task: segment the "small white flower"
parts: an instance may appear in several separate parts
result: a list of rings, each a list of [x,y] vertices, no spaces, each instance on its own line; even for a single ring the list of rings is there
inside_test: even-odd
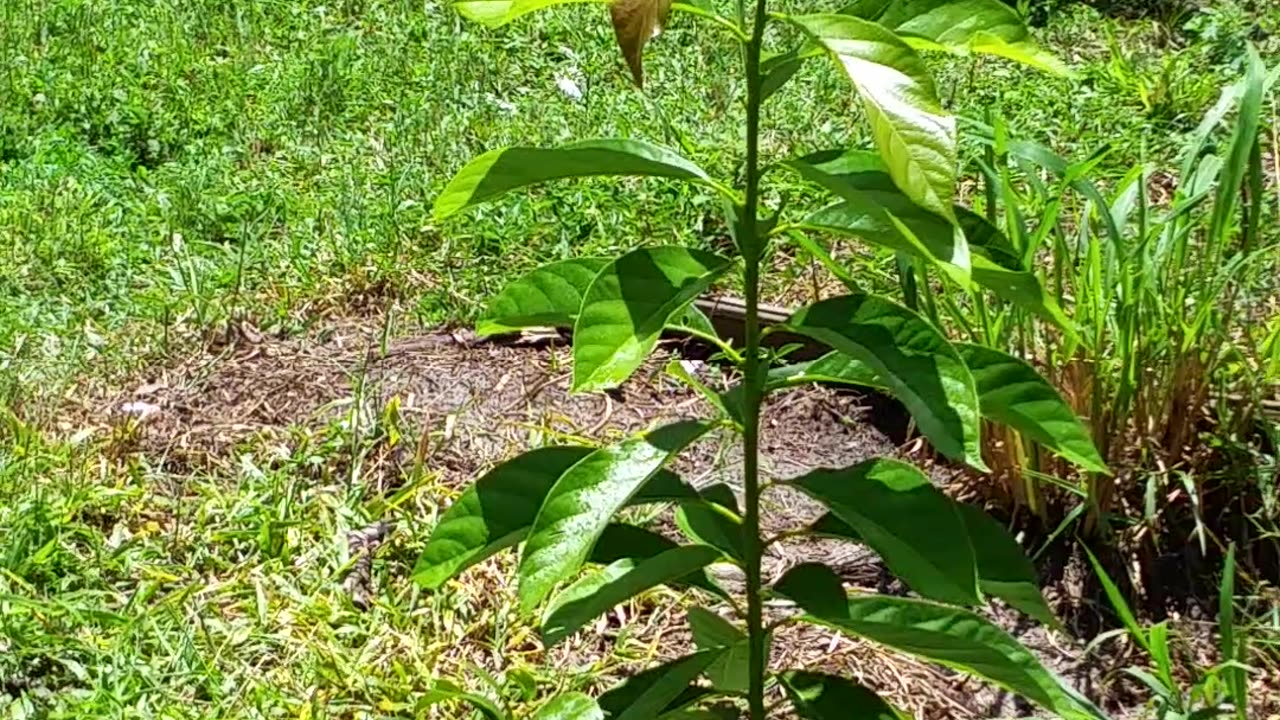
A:
[[[561,92],[574,101],[581,101],[583,98],[583,94],[577,83],[572,79],[566,76],[561,76],[557,78],[556,83]]]

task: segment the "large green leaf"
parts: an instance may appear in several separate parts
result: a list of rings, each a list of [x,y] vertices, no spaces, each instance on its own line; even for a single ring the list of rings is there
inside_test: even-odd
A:
[[[800,222],[801,228],[854,236],[867,242],[926,259],[935,264],[964,287],[969,277],[1006,301],[1025,308],[1060,327],[1072,338],[1076,333],[1074,325],[1034,273],[1022,267],[1006,236],[984,218],[958,205],[953,208],[961,230],[959,234],[949,220],[921,208],[897,188],[878,158],[867,152],[853,151],[841,153],[825,152],[786,162],[787,166],[839,196],[842,202],[815,211]]]
[[[584,694],[575,692],[561,695],[556,697],[541,707],[532,720],[604,720],[604,713],[595,700]]]
[[[922,208],[898,188],[878,154],[863,151],[825,152],[787,161],[783,164],[805,178],[822,186],[843,201],[811,214],[800,224],[806,228],[856,236],[864,241],[923,258],[935,263],[963,284],[967,281],[970,259],[966,238],[947,220]]]
[[[1022,548],[1003,526],[981,509],[968,504],[958,503],[958,508],[976,556],[980,588],[983,592],[1006,601],[1009,605],[1051,627],[1060,625],[1041,594],[1038,574]]]
[[[610,690],[599,698],[599,704],[611,720],[652,720],[665,710],[674,710],[670,705],[689,689],[694,680],[724,652],[718,648],[699,652],[676,659],[646,670],[630,678],[622,684]]]
[[[979,402],[973,378],[955,350],[942,334],[927,321],[912,311],[881,297],[869,295],[850,295],[822,301],[797,311],[787,322],[787,327],[797,333],[813,338],[866,363],[911,413],[921,431],[943,455],[964,461],[977,469],[984,470],[979,439]]]
[[[651,588],[683,578],[709,565],[721,557],[720,551],[706,545],[689,545],[676,547],[658,555],[637,562],[629,559],[620,560],[573,583],[557,596],[549,608],[542,623],[543,642],[549,647],[555,645],[601,614],[632,597]]]
[[[712,253],[680,247],[658,247],[632,250],[601,270],[587,291],[575,327],[573,341],[574,372],[573,387],[575,391],[607,389],[618,385],[640,366],[654,346],[668,320],[709,287],[718,276],[730,267],[732,261]]]
[[[576,319],[584,295],[596,276],[610,261],[605,258],[573,258],[544,265],[510,283],[492,299],[477,324],[476,333],[481,336],[514,331],[526,327],[571,327]]]
[[[871,690],[848,679],[819,673],[791,670],[778,675],[783,687],[800,717],[809,720],[847,720],[853,718],[860,720],[909,720],[909,716],[895,709]]]
[[[1014,8],[999,0],[859,0],[844,8],[841,12],[874,21],[892,30],[916,49],[945,51],[962,54],[973,52],[1001,56],[1048,72],[1065,73],[1066,69],[1060,60],[1035,44],[1029,31]]]
[[[436,219],[443,219],[471,206],[487,201],[513,190],[557,179],[597,176],[654,176],[689,180],[710,181],[705,172],[675,151],[641,141],[621,139],[602,139],[584,141],[552,149],[514,147],[490,151],[472,160],[450,181],[436,201],[433,212]]]
[[[941,107],[928,67],[912,48],[892,32],[876,23],[845,15],[816,14],[789,18],[839,61],[861,97],[876,145],[894,181],[916,204],[945,218],[951,218],[956,178],[957,143],[954,118]]]
[[[430,589],[435,589],[471,565],[521,541],[536,518],[539,507],[558,479],[569,469],[592,453],[589,447],[549,447],[532,450],[498,466],[476,481],[441,517],[414,569],[414,580]],[[650,479],[633,498],[633,502],[683,499],[698,496],[694,490],[668,471],[661,471]]]
[[[455,0],[452,5],[464,18],[491,27],[499,27],[513,21],[526,14],[545,8],[566,4],[603,3],[608,0]]]
[[[1023,646],[994,624],[970,611],[920,600],[882,596],[861,596],[850,599],[841,612],[830,612],[829,602],[808,607],[802,597],[792,597],[809,613],[804,619],[874,641],[902,652],[963,670],[988,679],[1037,703],[1064,718],[1096,718],[1099,714],[1079,700]]]
[[[1092,472],[1108,473],[1108,469],[1095,447],[1090,434],[1061,395],[1026,362],[997,350],[973,344],[958,344],[956,348],[975,379],[983,415],[1012,428],[1081,467]]]
[[[819,469],[789,482],[824,504],[839,518],[854,528],[865,544],[877,552],[891,571],[922,596],[954,604],[975,605],[981,602],[974,551],[956,503],[932,485],[928,477],[911,465],[896,460],[875,459],[841,470]]]
[[[749,665],[750,649],[748,636],[728,621],[709,611],[698,607],[688,609],[688,619],[695,646],[700,650],[722,650],[721,656],[707,668],[706,675],[715,689],[724,692],[746,694],[750,684]],[[765,657],[769,655],[772,638],[771,633],[766,635]]]
[[[1058,626],[1057,620],[1043,599],[1034,567],[1024,554],[1021,548],[1002,526],[980,509],[966,504],[956,504],[964,523],[977,561],[978,585],[983,593],[1005,600],[1009,605],[1050,626]],[[861,534],[833,513],[826,513],[807,528],[810,534],[864,543]]]
[[[589,562],[601,565],[610,565],[625,559],[633,564],[655,557],[678,547],[676,542],[648,529],[624,523],[610,523],[604,530],[589,555]],[[695,587],[722,598],[726,596],[726,592],[714,582],[709,573],[703,570],[666,582],[676,588]],[[649,491],[652,480],[632,500],[633,505]],[[663,470],[655,479],[667,473]]]
[[[669,425],[591,453],[561,475],[543,502],[524,548],[519,571],[519,595],[523,609],[530,610],[543,600],[554,586],[579,569],[614,514],[627,503],[642,485],[676,454],[711,428],[710,424],[686,421]]]

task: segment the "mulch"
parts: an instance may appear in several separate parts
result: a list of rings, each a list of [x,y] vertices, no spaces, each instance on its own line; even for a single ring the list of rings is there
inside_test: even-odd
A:
[[[361,477],[371,494],[388,492],[414,467],[426,464],[453,493],[488,468],[532,446],[566,442],[606,442],[679,418],[710,415],[705,399],[664,372],[667,362],[678,361],[712,387],[724,387],[728,377],[677,341],[668,342],[621,388],[610,393],[570,394],[571,356],[566,339],[554,333],[498,342],[481,340],[463,331],[442,331],[383,342],[377,325],[355,320],[338,322],[305,337],[273,338],[246,331],[179,363],[156,369],[125,390],[99,393],[64,411],[61,428],[109,433],[121,454],[135,454],[173,473],[230,471],[240,453],[296,443],[300,435],[336,429],[355,436],[386,434],[392,424],[402,440],[366,458]],[[809,626],[786,626],[774,640],[774,665],[846,674],[863,681],[919,718],[1026,717],[1035,710],[993,687],[950,670]],[[812,386],[772,397],[763,414],[762,471],[767,478],[791,478],[816,467],[841,467],[875,456],[920,456],[918,444],[896,445],[876,428],[882,406],[862,396]],[[1097,597],[1082,590],[1087,569],[1078,557],[1053,572],[1045,594],[1067,625],[1066,631],[1046,631],[998,603],[981,611],[1033,650],[1045,664],[1118,717],[1138,716],[1144,695],[1118,671],[1141,660],[1118,641],[1107,641],[1086,654],[1085,646],[1100,627]],[[799,540],[772,545],[763,571],[772,580],[796,564],[817,559],[834,565],[850,587],[869,592],[908,593],[869,551],[828,540]],[[659,655],[676,656],[689,646],[682,613],[631,602],[600,622],[596,630],[612,634],[621,623],[635,625],[630,642],[646,638]],[[734,438],[712,437],[699,442],[681,457],[676,470],[699,487],[720,482],[739,487],[738,447]],[[771,532],[815,520],[822,509],[797,493],[777,491],[766,496],[763,523]],[[601,637],[584,634],[546,654],[545,660],[568,668],[571,654],[606,651]],[[934,462],[929,471],[940,487],[959,486],[958,472]],[[1070,619],[1095,618],[1084,633]],[[660,530],[673,527],[668,515],[655,521]],[[1191,629],[1207,644],[1212,641],[1200,626]],[[498,602],[480,593],[477,602]]]

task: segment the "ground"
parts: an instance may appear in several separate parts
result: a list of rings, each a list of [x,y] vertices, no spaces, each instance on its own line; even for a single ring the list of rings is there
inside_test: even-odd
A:
[[[493,147],[620,134],[681,146],[706,168],[731,177],[738,164],[741,89],[729,81],[737,58],[725,41],[682,19],[650,47],[648,91],[634,92],[598,8],[563,8],[499,32],[464,24],[444,5],[387,0],[320,2],[87,0],[0,11],[0,351],[0,709],[6,717],[407,717],[440,677],[524,708],[556,688],[591,687],[681,647],[681,597],[653,592],[552,652],[542,652],[532,625],[514,611],[510,555],[475,568],[437,594],[415,588],[408,576],[435,518],[474,474],[526,446],[611,439],[672,414],[706,410],[653,363],[618,395],[566,396],[564,345],[544,338],[521,345],[476,343],[466,329],[487,298],[508,279],[547,259],[614,252],[645,239],[715,248],[727,235],[709,195],[669,184],[585,182],[550,187],[441,225],[430,218],[432,199],[467,158]],[[948,104],[969,118],[1001,113],[1018,133],[1077,158],[1109,143],[1099,176],[1117,178],[1139,161],[1170,167],[1181,139],[1238,69],[1230,59],[1247,38],[1274,52],[1280,17],[1268,2],[1210,4],[1183,17],[1113,15],[1075,3],[1055,2],[1037,36],[1076,68],[1077,78],[1044,77],[993,59],[932,59]],[[955,674],[824,634],[779,639],[788,662],[839,664],[924,717],[1016,716],[1024,710]],[[1119,641],[1086,649],[1103,616],[1075,558],[1046,584],[1071,633],[1022,628],[1012,610],[991,611],[1051,665],[1120,714],[1141,714],[1144,695],[1116,674],[1131,658]],[[918,453],[881,435],[860,398],[817,390],[782,397],[768,412],[771,470],[781,476],[877,454]],[[764,149],[779,156],[866,140],[848,90],[836,74],[813,68],[772,100]],[[735,477],[729,444],[701,445],[682,470],[702,483]],[[840,548],[840,568],[853,588],[901,591],[868,557]],[[768,280],[769,297],[786,302],[811,291],[809,268],[780,263]],[[1203,653],[1212,634],[1204,618],[1180,618],[1188,653]],[[859,275],[887,286],[893,258],[860,255]],[[785,546],[768,559],[773,573],[827,548]],[[772,522],[805,519],[805,505],[781,496],[770,506]],[[1260,717],[1280,711],[1266,672],[1256,678]],[[631,519],[664,525],[657,509]],[[963,494],[941,466],[936,481]],[[812,188],[788,188],[801,203]]]

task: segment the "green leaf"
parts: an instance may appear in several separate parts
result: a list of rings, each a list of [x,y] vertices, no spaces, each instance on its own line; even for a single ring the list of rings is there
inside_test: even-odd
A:
[[[553,646],[608,610],[644,591],[685,577],[718,560],[722,554],[714,548],[703,545],[678,546],[659,555],[637,562],[628,559],[620,560],[575,582],[558,595],[549,608],[542,623],[542,634],[544,642],[548,647]]]
[[[635,564],[679,547],[676,542],[650,530],[626,523],[611,523],[605,529],[590,554],[589,562],[601,565],[611,565],[623,559]],[[719,597],[726,597],[725,591],[717,585],[706,571],[696,571],[688,575],[666,582],[674,588],[695,587]],[[650,482],[642,492],[646,491]]]
[[[1042,596],[1037,572],[1021,547],[1005,528],[981,509],[967,504],[957,503],[976,557],[980,589],[985,593],[1000,598],[1016,609],[1050,627],[1058,627],[1059,623]]]
[[[967,284],[970,256],[965,238],[947,219],[924,209],[897,187],[878,155],[863,151],[834,151],[815,154],[784,162],[785,166],[836,195],[842,202],[814,212],[800,223],[805,228],[855,236],[867,242],[923,258],[938,265],[963,285]]]
[[[709,287],[716,278],[731,266],[732,261],[711,253],[680,247],[637,248],[602,269],[586,293],[575,327],[573,341],[574,371],[573,389],[577,391],[605,389],[617,386],[641,365],[656,343],[667,321]]]
[[[798,311],[786,322],[788,329],[822,342],[867,364],[911,413],[921,431],[944,456],[963,460],[976,469],[984,470],[979,439],[979,401],[972,376],[952,345],[929,322],[910,310],[881,297],[869,295],[850,295],[822,301]]]
[[[794,601],[809,613],[824,616],[831,615],[838,616],[845,612],[849,598],[840,579],[831,568],[823,564],[811,562],[797,565],[786,572],[774,585],[773,592]]]
[[[709,424],[687,421],[672,424],[591,453],[561,475],[542,504],[523,551],[519,572],[519,594],[522,608],[527,611],[539,604],[555,585],[579,569],[614,514],[628,502],[641,486],[676,454],[711,428]]]
[[[611,720],[651,720],[665,710],[672,709],[670,705],[685,692],[699,675],[721,655],[722,650],[707,650],[688,655],[641,672],[599,697],[599,704]]]
[[[852,718],[859,720],[909,720],[909,716],[896,710],[870,689],[844,678],[819,673],[791,670],[778,675],[783,687],[800,717],[809,720],[846,720]]]
[[[1014,8],[999,0],[861,0],[840,11],[876,22],[892,30],[911,46],[924,50],[940,50],[958,54],[979,53],[1000,56],[1041,70],[1058,74],[1067,74],[1066,66],[1057,57],[1035,44],[1029,31]]]
[[[467,567],[519,541],[534,519],[539,505],[559,477],[568,469],[592,452],[588,447],[549,447],[534,450],[501,464],[477,480],[443,515],[435,527],[414,569],[414,581],[430,589],[436,589]]]
[[[765,384],[770,390],[810,383],[836,383],[889,391],[888,386],[879,379],[874,371],[865,363],[838,351],[833,351],[812,361],[797,363],[770,370]]]
[[[875,459],[841,470],[819,469],[789,482],[821,502],[857,532],[863,542],[878,553],[892,572],[923,596],[954,604],[975,605],[981,602],[974,552],[956,503],[932,485],[928,477],[911,465],[896,460]]]
[[[1090,472],[1110,473],[1095,447],[1090,434],[1061,395],[1028,364],[1019,359],[994,349],[972,344],[957,344],[956,348],[975,379],[983,416],[1008,426]]]
[[[499,27],[532,12],[554,6],[568,4],[602,3],[607,0],[454,0],[452,5],[461,15],[469,20],[491,27]]]
[[[595,700],[584,694],[575,692],[557,696],[543,706],[533,718],[533,720],[604,720],[604,713],[598,705]]]
[[[472,160],[448,184],[436,201],[433,212],[438,221],[469,207],[495,198],[513,190],[558,179],[598,176],[650,176],[709,182],[709,178],[703,170],[672,150],[640,141],[620,139],[602,139],[584,141],[552,149],[521,147],[504,148],[488,152]]]
[[[958,205],[953,208],[961,229],[959,234],[949,220],[922,209],[896,187],[877,157],[864,151],[824,152],[784,163],[802,175],[828,189],[843,201],[812,213],[799,224],[806,229],[848,235],[932,262],[963,287],[967,287],[969,277],[1002,299],[1026,309],[1061,328],[1071,338],[1077,336],[1075,326],[1033,272],[1024,269],[1005,235],[984,218]]]
[[[721,485],[702,491],[703,499],[682,501],[676,513],[676,524],[686,536],[695,541],[715,547],[740,564],[744,556],[742,523],[734,507],[732,491]],[[727,502],[723,495],[728,492]]]
[[[485,336],[513,331],[528,327],[572,327],[581,306],[583,297],[596,276],[610,261],[604,258],[575,258],[546,264],[510,283],[492,299],[476,327],[477,336]]]
[[[476,481],[441,517],[414,569],[414,580],[429,589],[438,589],[442,584],[468,567],[522,540],[535,519],[539,508],[555,483],[569,469],[593,453],[587,447],[547,447],[533,450],[503,463]],[[673,474],[663,470],[651,478],[633,498],[633,502],[649,502],[699,497],[695,491]]]
[[[1146,635],[1133,613],[1123,594],[1103,567],[1095,555],[1086,547],[1081,544],[1107,597],[1122,623],[1131,636],[1145,652],[1150,653],[1150,644]]]
[[[783,53],[769,55],[761,59],[760,72],[762,79],[760,93],[760,100],[762,104],[785,85],[802,65],[809,55],[803,52],[800,47]]]
[[[1233,541],[1228,548],[1219,589],[1219,609],[1218,618],[1220,650],[1224,661],[1246,662],[1244,638],[1237,643],[1235,629],[1234,587],[1235,583],[1235,559],[1236,547]],[[1244,671],[1237,667],[1230,667],[1226,671],[1228,685],[1238,720],[1245,720],[1248,708],[1248,691]]]
[[[990,290],[1001,299],[1032,312],[1063,330],[1069,340],[1079,336],[1075,324],[1064,312],[1058,302],[1045,288],[1036,274],[1020,267],[1008,239],[986,219],[966,209],[957,208],[957,216],[972,253],[971,273],[974,281]]]
[[[707,668],[706,674],[716,690],[731,693],[747,693],[749,688],[749,658],[750,652],[748,636],[730,622],[707,610],[697,607],[688,609],[688,620],[692,633],[695,646],[700,650],[722,650],[722,655]],[[766,636],[766,657],[768,656],[772,633]]]
[[[945,218],[951,218],[956,178],[957,141],[954,118],[941,107],[929,69],[915,51],[894,33],[875,23],[849,16],[829,14],[816,14],[789,18],[828,51],[840,62],[861,97],[876,145],[896,185],[918,205]]]
[[[459,702],[468,704],[477,710],[488,720],[507,720],[507,716],[494,702],[483,696],[464,691],[454,684],[448,681],[441,680],[436,682],[415,704],[415,708],[418,714],[424,715],[431,706],[446,702]]]
[[[808,613],[803,619],[840,630],[887,646],[902,652],[981,676],[1026,698],[1065,718],[1097,718],[1096,711],[1079,700],[1024,647],[997,626],[971,612],[926,601],[884,596],[863,596],[850,599],[840,612],[832,613],[823,605],[807,606],[802,597],[794,597]]]

